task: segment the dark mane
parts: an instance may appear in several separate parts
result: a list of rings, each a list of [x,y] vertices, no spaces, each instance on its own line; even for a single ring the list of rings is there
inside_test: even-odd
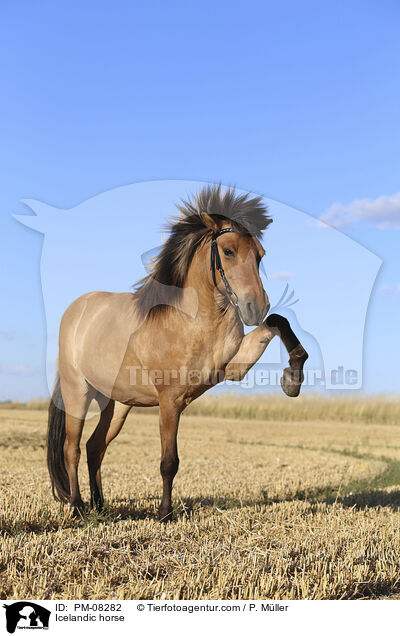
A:
[[[194,197],[177,205],[180,215],[172,219],[167,228],[169,235],[162,249],[153,262],[149,273],[136,284],[135,289],[136,308],[142,318],[163,312],[180,299],[187,272],[196,249],[211,232],[202,219],[202,212],[206,212],[213,217],[229,220],[233,229],[243,235],[252,235],[260,239],[262,232],[273,220],[267,215],[267,210],[260,197],[249,198],[249,194],[236,195],[234,187],[223,191],[219,185],[205,187]]]

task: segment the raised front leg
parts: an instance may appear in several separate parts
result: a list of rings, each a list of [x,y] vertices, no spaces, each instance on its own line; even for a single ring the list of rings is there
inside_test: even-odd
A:
[[[285,317],[275,314],[271,314],[265,321],[267,325],[273,329],[277,329],[280,337],[289,355],[289,367],[285,368],[280,382],[283,390],[289,397],[297,397],[300,392],[301,385],[304,379],[303,366],[309,356],[292,330],[289,322]]]
[[[242,341],[239,349],[236,354],[225,368],[225,380],[241,381],[249,370],[257,361],[263,353],[270,342],[279,332],[276,328],[267,326],[265,322],[246,335]]]
[[[293,332],[287,319],[276,314],[272,314],[262,324],[244,337],[238,351],[226,367],[225,372],[225,379],[236,381],[241,381],[249,370],[261,356],[275,335],[280,337],[289,354],[289,367],[284,370],[281,380],[282,389],[289,397],[295,397],[299,394],[301,385],[304,379],[303,366],[308,357],[308,355]]]
[[[159,517],[160,521],[170,521],[172,517],[172,505],[171,500],[173,480],[178,470],[179,464],[179,460],[177,446],[177,435],[180,415],[181,411],[175,402],[167,396],[160,397],[160,415],[159,419],[161,446],[161,457],[160,470],[163,482],[163,491],[162,500],[159,509]]]

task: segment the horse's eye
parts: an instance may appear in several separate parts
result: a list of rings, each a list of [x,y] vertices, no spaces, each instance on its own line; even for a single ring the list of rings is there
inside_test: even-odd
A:
[[[230,257],[234,256],[234,253],[231,249],[227,248],[226,248],[222,251],[224,251],[224,255],[228,257]]]

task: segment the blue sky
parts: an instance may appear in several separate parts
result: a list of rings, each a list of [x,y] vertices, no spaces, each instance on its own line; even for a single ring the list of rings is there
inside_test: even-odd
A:
[[[161,180],[220,182],[258,193],[316,217],[325,217],[383,260],[369,306],[365,336],[363,391],[398,391],[399,243],[400,204],[395,196],[400,190],[399,62],[400,50],[398,31],[400,8],[396,2],[168,2],[43,2],[1,2],[0,13],[0,79],[3,95],[0,106],[2,186],[0,190],[1,292],[4,306],[0,318],[0,399],[45,395],[46,325],[40,275],[40,260],[43,236],[20,225],[11,215],[29,213],[20,199],[37,199],[59,208],[71,208],[104,191],[135,182]],[[161,209],[146,220],[153,246],[161,242],[158,229],[171,210]],[[131,225],[132,253],[136,259],[143,247]],[[80,277],[72,259],[66,266],[72,279]]]

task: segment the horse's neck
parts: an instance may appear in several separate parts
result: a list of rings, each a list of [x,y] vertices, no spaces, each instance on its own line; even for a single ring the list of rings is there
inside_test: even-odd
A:
[[[165,351],[169,352],[180,347],[185,353],[187,364],[193,364],[193,357],[201,364],[203,362],[209,364],[210,360],[219,368],[228,362],[236,353],[243,338],[243,326],[234,308],[230,305],[221,310],[222,296],[215,288],[211,279],[208,261],[203,254],[203,258],[194,258],[189,269],[182,292],[171,307],[155,317],[156,323],[146,321],[143,325],[144,329],[139,331],[139,339],[146,343],[148,338],[153,339],[155,330],[165,345]]]
[[[180,318],[183,322],[182,327],[191,332],[194,338],[201,338],[205,348],[209,346],[223,351],[222,358],[229,357],[230,352],[234,355],[243,337],[243,325],[239,318],[235,309],[225,300],[205,276],[201,274],[190,272],[183,290],[180,307]]]
[[[193,294],[193,288],[188,287],[184,292],[179,306],[168,309],[165,315],[158,318],[157,334],[163,333],[162,341],[168,344],[168,351],[179,349],[185,353],[179,363],[197,368],[204,366],[217,369],[224,368],[238,351],[243,338],[243,326],[234,309],[231,305],[224,312],[219,308],[217,299],[204,298],[202,294]]]

